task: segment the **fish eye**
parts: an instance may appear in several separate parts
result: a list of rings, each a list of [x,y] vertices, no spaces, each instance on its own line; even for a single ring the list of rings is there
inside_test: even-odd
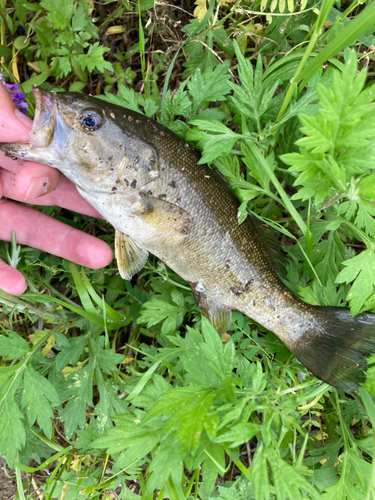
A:
[[[81,122],[85,130],[90,131],[94,131],[98,129],[102,126],[103,122],[102,118],[96,111],[92,110],[84,110],[81,115]]]

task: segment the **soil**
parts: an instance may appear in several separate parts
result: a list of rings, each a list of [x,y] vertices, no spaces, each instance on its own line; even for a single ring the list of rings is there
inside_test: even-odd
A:
[[[13,500],[17,492],[16,479],[13,471],[7,468],[6,467],[7,475],[5,474],[4,469],[6,466],[2,458],[0,456],[0,500]]]

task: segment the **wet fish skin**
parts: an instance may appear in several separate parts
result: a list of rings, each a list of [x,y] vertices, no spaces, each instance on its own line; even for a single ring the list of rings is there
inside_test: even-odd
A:
[[[2,144],[1,149],[10,155],[41,162],[59,169],[75,183],[81,195],[101,213],[103,217],[115,227],[120,246],[134,245],[130,260],[135,260],[134,270],[143,263],[148,251],[155,254],[191,285],[198,304],[213,323],[223,331],[229,322],[231,309],[239,310],[276,334],[298,358],[319,378],[341,389],[356,390],[359,383],[364,381],[365,357],[375,351],[375,315],[365,314],[352,318],[347,309],[310,306],[295,298],[278,278],[265,244],[261,226],[254,218],[249,217],[239,226],[237,222],[238,200],[227,184],[216,171],[198,163],[200,156],[196,150],[162,125],[130,110],[78,93],[53,94],[34,89],[37,107],[30,145]],[[85,125],[84,116],[101,121],[97,129],[91,130]]]

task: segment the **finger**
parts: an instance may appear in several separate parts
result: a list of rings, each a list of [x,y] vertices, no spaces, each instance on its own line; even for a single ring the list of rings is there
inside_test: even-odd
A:
[[[17,270],[8,265],[2,260],[0,258],[0,288],[8,293],[12,295],[20,295],[27,289],[25,278],[20,271]]]
[[[15,164],[13,169],[9,169],[9,162],[2,162],[0,165],[5,168],[1,169],[0,174],[3,178],[3,185],[7,187],[7,191],[10,198],[25,202],[29,202],[29,200],[37,198],[46,194],[54,190],[58,184],[60,176],[58,171],[47,166],[32,162],[28,162],[24,164]]]
[[[26,203],[47,206],[59,206],[76,212],[95,217],[102,217],[78,192],[75,185],[64,176],[62,174],[56,189],[45,195],[36,199],[32,198],[25,200],[25,194],[30,193],[30,174],[23,170],[13,173],[0,169],[0,186],[2,185],[2,192],[0,187],[0,198],[1,195],[13,200],[20,201],[28,201]],[[24,166],[27,168],[27,161]]]
[[[16,183],[17,178],[14,177],[15,188],[20,192],[16,199],[21,199],[25,201],[42,195],[51,191],[57,186],[60,175],[59,171],[48,166],[33,162],[29,162],[25,170],[22,160],[13,160],[5,156],[3,152],[0,152],[0,166],[16,175],[19,174],[19,187]],[[0,100],[1,104],[0,125],[0,142],[15,142],[30,141],[29,133],[33,122],[17,109],[3,85],[0,82]]]
[[[17,243],[33,247],[72,261],[77,264],[96,269],[107,266],[112,261],[112,250],[104,241],[82,232],[31,208],[6,200],[0,200],[0,219],[2,223],[0,227],[0,240],[11,241],[11,231],[15,231]]]
[[[2,142],[18,142],[27,141],[30,139],[29,134],[32,124],[32,120],[26,117],[18,110],[16,111],[16,107],[4,85],[0,83],[0,100],[1,104],[0,127],[0,136]]]

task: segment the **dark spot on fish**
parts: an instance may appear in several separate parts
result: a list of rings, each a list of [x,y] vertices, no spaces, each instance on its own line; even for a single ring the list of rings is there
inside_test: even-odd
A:
[[[47,184],[47,182],[44,182],[43,185],[44,188]]]
[[[118,147],[122,148],[123,146],[123,144],[121,143],[119,143]]]
[[[113,192],[117,191],[117,187],[115,186],[114,185],[111,189]]]
[[[229,264],[226,264],[225,266],[228,270],[230,266],[229,265]]]
[[[176,188],[177,187],[175,182],[173,179],[168,185],[173,188]]]
[[[134,189],[135,188],[137,184],[137,180],[135,179],[131,182],[130,187]]]
[[[251,284],[252,284],[254,280],[252,279],[250,280],[246,283],[244,287],[244,291],[248,291],[248,288],[249,290]]]
[[[181,231],[181,235],[182,234],[186,235],[187,233],[188,232],[184,229],[182,229]]]
[[[108,156],[108,161],[112,161],[113,157],[114,156],[110,156],[109,158]]]
[[[253,301],[253,307],[257,306],[256,305],[256,301],[254,299]]]
[[[150,204],[148,204],[147,207],[147,211],[149,212],[153,212],[154,210],[153,206]]]
[[[120,183],[120,179],[117,179],[116,182],[117,184]]]
[[[161,194],[157,197],[160,199],[166,198],[167,195],[165,194]]]
[[[129,181],[125,178],[124,177],[124,181],[127,187],[129,186]]]
[[[152,191],[150,190],[149,191],[148,190],[146,194],[148,195],[146,196],[152,196]]]

